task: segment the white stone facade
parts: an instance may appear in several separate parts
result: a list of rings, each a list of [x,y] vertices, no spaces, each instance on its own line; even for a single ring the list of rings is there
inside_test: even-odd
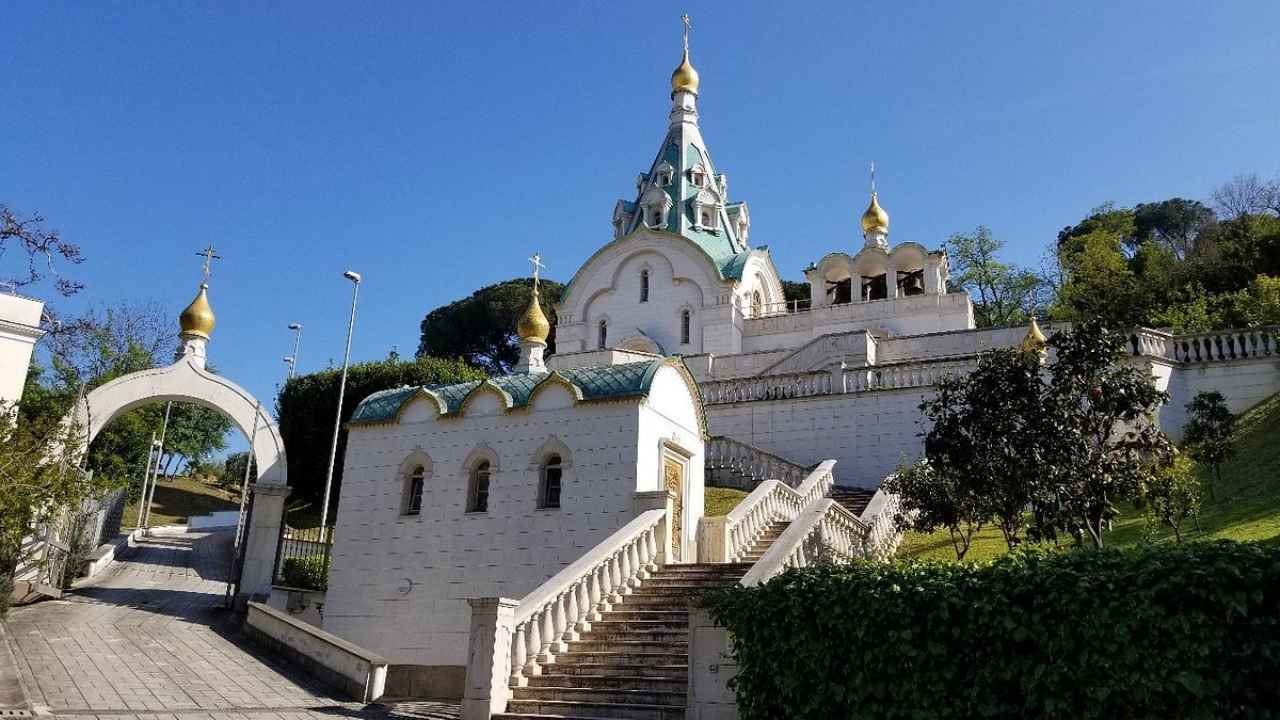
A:
[[[459,668],[466,664],[470,611],[467,598],[524,596],[637,516],[635,494],[660,489],[663,455],[678,454],[687,472],[683,485],[682,556],[696,558],[695,533],[703,509],[703,424],[693,383],[675,365],[661,365],[645,396],[605,401],[581,402],[570,387],[548,381],[532,394],[528,406],[508,409],[496,393],[474,392],[456,414],[442,415],[434,401],[424,395],[407,403],[392,423],[350,427],[323,628],[402,664]],[[540,508],[541,467],[553,453],[560,458],[563,473],[559,508]],[[473,469],[482,461],[490,466],[488,505],[484,512],[468,512]],[[406,491],[412,470],[425,467],[420,513],[406,514]]]
[[[0,292],[0,405],[16,404],[21,398],[34,345],[44,333],[39,327],[43,308],[43,302],[13,294]]]

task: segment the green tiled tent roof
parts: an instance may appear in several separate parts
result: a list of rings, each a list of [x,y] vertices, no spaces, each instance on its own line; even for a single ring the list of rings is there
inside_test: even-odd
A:
[[[574,368],[560,371],[559,375],[574,385],[581,394],[583,401],[595,401],[647,395],[657,369],[669,361],[651,360],[617,365]],[[445,405],[447,415],[459,412],[465,399],[483,383],[478,381],[442,386],[408,386],[377,392],[365,398],[357,407],[350,421],[351,425],[393,421],[405,405],[419,394],[432,395]],[[526,406],[535,388],[553,376],[544,372],[493,377],[488,381],[510,396],[512,408]]]

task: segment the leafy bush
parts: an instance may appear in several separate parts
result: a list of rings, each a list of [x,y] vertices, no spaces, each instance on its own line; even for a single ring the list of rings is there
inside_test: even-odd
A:
[[[288,475],[295,497],[318,499],[323,495],[339,389],[340,369],[293,377],[286,383],[277,400],[277,414],[281,434],[288,450]],[[411,361],[388,360],[351,365],[342,410],[343,423],[349,419],[360,401],[377,391],[408,385],[448,384],[484,378],[483,373],[460,361],[424,357]],[[346,438],[345,430],[340,438],[332,491],[334,502],[339,495]]]
[[[791,570],[756,588],[730,588],[709,595],[705,601],[716,621],[729,629],[740,670],[733,684],[743,720],[859,718],[922,720],[948,718],[1264,718],[1280,711],[1280,549],[1225,542],[1050,554],[1017,552],[987,565],[911,561]]]
[[[329,561],[327,557],[317,556],[313,557],[300,557],[286,558],[283,562],[281,570],[281,578],[282,584],[291,587],[323,591],[327,589],[327,577],[329,566]]]

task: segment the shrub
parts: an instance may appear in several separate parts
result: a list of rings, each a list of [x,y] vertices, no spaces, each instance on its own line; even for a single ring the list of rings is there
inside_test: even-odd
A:
[[[323,591],[327,589],[327,576],[329,568],[329,558],[320,556],[300,557],[287,558],[282,562],[281,577],[282,584],[291,587]]]
[[[1133,550],[1084,550],[1053,554],[1017,552],[984,566],[916,561],[791,570],[756,588],[730,588],[709,595],[705,601],[713,617],[730,631],[740,671],[733,683],[743,720],[858,718],[926,720],[936,718],[1270,718],[1280,709],[1280,549],[1225,542],[1151,547]]]

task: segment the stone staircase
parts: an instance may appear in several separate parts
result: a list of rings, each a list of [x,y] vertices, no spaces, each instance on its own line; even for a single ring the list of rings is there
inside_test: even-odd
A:
[[[863,488],[844,486],[834,486],[828,491],[828,496],[849,510],[854,516],[860,517],[874,496],[875,491]]]
[[[684,564],[664,566],[618,602],[563,652],[525,687],[514,688],[506,712],[492,716],[497,720],[549,720],[555,718],[587,718],[597,720],[684,720],[688,677],[688,600],[715,588],[726,587],[738,582],[788,526],[784,521],[771,525],[750,548],[742,563]]]

